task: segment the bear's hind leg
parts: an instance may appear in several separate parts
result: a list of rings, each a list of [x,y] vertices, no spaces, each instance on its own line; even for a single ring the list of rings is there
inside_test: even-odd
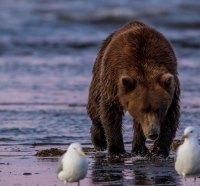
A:
[[[148,150],[146,146],[145,145],[146,138],[145,137],[142,130],[140,123],[134,122],[133,126],[134,130],[134,139],[132,143],[132,155],[137,155],[135,156],[139,155],[144,156],[148,154]]]

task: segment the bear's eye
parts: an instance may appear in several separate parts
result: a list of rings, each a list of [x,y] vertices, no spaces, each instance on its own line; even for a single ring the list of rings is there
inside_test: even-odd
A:
[[[171,91],[172,87],[173,89],[174,80],[174,76],[171,74],[169,73],[165,73],[167,74],[163,74],[160,78],[160,82],[161,84],[166,90]]]
[[[121,79],[121,88],[125,94],[126,93],[127,93],[134,90],[136,86],[136,81],[130,77],[128,76],[122,76]]]

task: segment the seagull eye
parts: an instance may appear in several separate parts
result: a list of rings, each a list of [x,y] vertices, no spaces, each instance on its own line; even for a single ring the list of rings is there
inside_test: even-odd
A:
[[[193,133],[193,131],[189,132],[192,133]]]
[[[73,149],[76,150],[75,146]]]

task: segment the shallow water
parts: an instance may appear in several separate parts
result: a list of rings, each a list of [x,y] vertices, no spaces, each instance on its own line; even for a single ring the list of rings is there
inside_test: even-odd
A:
[[[91,123],[86,113],[85,107],[87,102],[88,89],[91,78],[91,70],[101,42],[111,32],[131,20],[140,20],[157,28],[171,41],[178,57],[181,88],[181,122],[176,138],[179,138],[186,126],[191,125],[199,128],[200,114],[200,65],[199,61],[200,37],[200,2],[195,0],[187,1],[179,1],[169,0],[167,4],[160,1],[153,0],[140,2],[127,0],[121,1],[112,0],[108,1],[81,0],[73,1],[57,0],[37,0],[33,1],[25,0],[1,0],[0,5],[0,125],[0,144],[2,148],[0,155],[4,156],[10,151],[4,147],[12,148],[16,145],[20,150],[29,147],[34,143],[45,145],[61,145],[64,149],[70,142],[80,141],[85,145],[91,145],[89,130]],[[120,172],[112,184],[119,183],[123,185],[138,185],[133,179],[129,182],[123,177],[133,177],[134,173],[128,170],[126,163],[115,165],[126,172],[125,176]],[[131,120],[127,115],[124,121],[124,139],[127,145],[132,139],[132,128]],[[109,184],[106,171],[98,178],[92,172],[88,179],[103,185]],[[148,179],[142,185],[157,184],[155,177],[148,174],[143,170]],[[169,180],[168,186],[180,177],[164,178]],[[172,164],[169,165],[174,176]],[[143,180],[143,173],[139,177]],[[149,164],[149,169],[154,169]],[[96,161],[91,157],[92,162]],[[130,166],[135,163],[130,162]],[[103,182],[104,177],[107,182]]]
[[[124,186],[131,185],[160,185],[170,185],[168,186],[177,185],[185,185],[185,181],[180,177],[178,177],[174,169],[174,162],[173,157],[167,160],[159,161],[148,161],[144,159],[138,157],[134,158],[126,158],[115,161],[110,161],[104,156],[97,156],[92,152],[86,154],[89,164],[89,169],[86,178],[80,181],[82,186],[95,185],[103,186],[112,185]],[[64,184],[57,179],[56,173],[58,165],[58,157],[50,157],[43,158],[34,156],[35,152],[44,148],[44,146],[19,146],[11,147],[13,146],[2,147],[1,145],[0,149],[1,153],[0,158],[0,185],[15,185],[19,186],[24,185],[31,186],[35,185],[44,186],[48,185],[61,186]],[[193,185],[193,179],[189,177],[186,181],[186,185]],[[50,145],[45,147],[45,148],[60,147],[64,149],[64,146],[55,145]],[[200,179],[197,177],[196,185],[200,185]],[[67,185],[73,186],[77,185],[77,183],[68,183]],[[130,145],[127,145],[129,150],[130,150]]]

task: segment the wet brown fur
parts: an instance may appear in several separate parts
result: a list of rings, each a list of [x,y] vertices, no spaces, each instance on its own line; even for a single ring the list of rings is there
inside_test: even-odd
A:
[[[90,86],[87,109],[89,115],[92,121],[91,134],[92,142],[96,150],[101,150],[108,149],[109,154],[120,154],[125,152],[122,133],[122,118],[125,110],[127,110],[133,118],[134,138],[132,148],[132,152],[136,154],[146,153],[147,151],[145,144],[146,137],[144,133],[148,126],[141,122],[144,117],[143,113],[155,113],[157,108],[161,108],[159,121],[160,129],[160,135],[154,144],[153,153],[158,154],[168,155],[172,141],[175,136],[179,121],[179,97],[180,93],[176,57],[170,44],[161,33],[141,22],[131,22],[113,33],[104,41],[96,59],[93,69],[93,77]],[[169,85],[165,82],[163,74],[173,74],[173,79]],[[123,82],[123,76],[132,78],[132,80]]]

